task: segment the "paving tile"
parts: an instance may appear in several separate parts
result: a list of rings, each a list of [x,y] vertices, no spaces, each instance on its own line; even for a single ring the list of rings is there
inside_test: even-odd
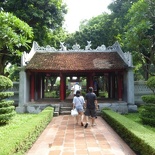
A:
[[[66,143],[62,146],[67,147],[74,147],[74,143]]]
[[[50,151],[48,155],[60,155],[61,151],[62,150],[54,150]]]
[[[96,151],[90,152],[88,150],[89,155],[101,155],[103,154],[99,151]]]
[[[77,149],[75,152],[75,154],[80,155],[87,155],[88,153],[87,149]]]
[[[67,151],[69,152],[65,151],[67,152],[62,152],[62,154],[60,155],[75,155],[74,152]]]
[[[93,127],[89,125],[88,128],[85,128],[80,125],[80,122],[77,126],[75,118],[69,115],[59,115],[61,116],[54,117],[47,127],[40,136],[29,151],[25,154],[28,155],[136,155],[129,147],[104,120],[100,117],[99,116],[96,120],[96,126]]]

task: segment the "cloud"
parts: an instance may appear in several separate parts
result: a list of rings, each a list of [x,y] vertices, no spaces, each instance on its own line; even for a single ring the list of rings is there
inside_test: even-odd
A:
[[[68,12],[66,16],[65,17],[65,21],[64,26],[68,32],[73,32],[77,30],[78,30],[79,26],[81,21],[85,19],[89,19],[103,13],[104,12],[108,12],[107,6],[113,1],[111,0],[65,0],[63,1],[67,4]]]

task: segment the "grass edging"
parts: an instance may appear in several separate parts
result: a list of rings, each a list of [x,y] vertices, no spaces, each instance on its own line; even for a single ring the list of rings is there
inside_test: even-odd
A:
[[[6,137],[2,137],[6,139],[5,141],[0,141],[0,155],[14,155],[12,154],[18,155],[22,155],[27,151],[28,151],[39,136],[50,122],[53,117],[54,109],[53,107],[46,107],[41,113],[34,115],[33,119],[24,123],[22,126],[20,126],[13,131],[14,132],[10,131],[9,135],[6,135]]]
[[[101,116],[120,136],[138,155],[146,155],[150,154],[151,155],[155,155],[155,133],[152,131],[137,123],[129,119],[122,115],[111,110],[104,110],[104,108],[101,112]]]

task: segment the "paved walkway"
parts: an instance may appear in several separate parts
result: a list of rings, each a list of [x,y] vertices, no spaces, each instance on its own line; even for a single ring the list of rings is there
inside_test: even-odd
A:
[[[75,124],[75,118],[69,115],[59,115],[61,116],[54,117],[47,127],[43,132],[35,143],[26,155],[136,155],[128,146],[100,116],[96,120],[96,126],[93,127],[89,126],[85,129],[85,128]]]

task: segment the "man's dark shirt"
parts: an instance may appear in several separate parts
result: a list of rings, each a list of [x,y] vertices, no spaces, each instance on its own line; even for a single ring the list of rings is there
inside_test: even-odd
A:
[[[87,93],[85,97],[85,99],[87,102],[87,107],[85,108],[90,109],[95,109],[95,100],[97,100],[96,94],[94,93]]]

